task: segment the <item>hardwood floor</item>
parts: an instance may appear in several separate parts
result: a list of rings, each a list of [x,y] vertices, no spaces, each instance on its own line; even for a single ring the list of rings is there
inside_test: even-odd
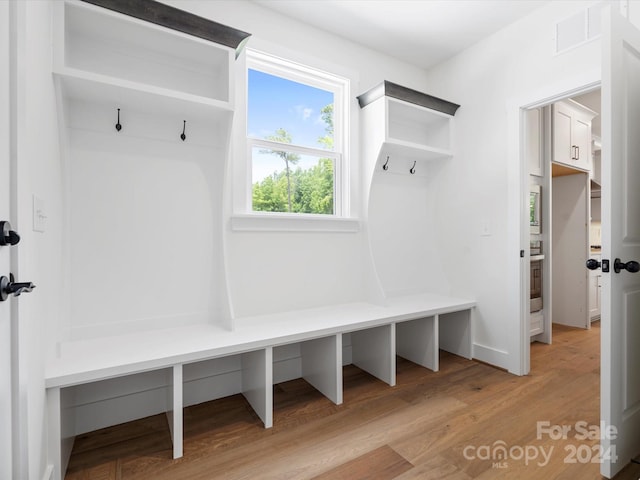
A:
[[[353,366],[344,368],[344,405],[336,406],[301,379],[274,386],[274,428],[266,430],[241,395],[186,408],[184,418],[185,438],[183,459],[172,460],[169,432],[165,416],[159,415],[77,437],[66,480],[212,479],[435,480],[502,479],[601,479],[596,463],[567,463],[573,448],[590,455],[597,440],[575,440],[575,422],[584,421],[588,426],[599,425],[599,323],[589,331],[554,326],[554,345],[532,344],[532,374],[521,378],[484,364],[441,353],[441,372],[435,373],[398,358],[397,387],[390,387]],[[536,423],[546,421],[551,426],[568,426],[573,429],[565,440],[554,440],[544,433],[538,439]],[[640,464],[631,464],[616,478],[622,480],[638,479]],[[505,459],[491,454],[501,445],[508,449]]]

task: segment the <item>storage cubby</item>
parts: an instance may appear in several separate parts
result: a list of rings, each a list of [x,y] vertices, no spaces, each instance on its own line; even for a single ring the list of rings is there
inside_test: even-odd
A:
[[[150,415],[164,412],[168,410],[167,395],[171,389],[168,380],[173,368],[164,368],[154,371],[124,376],[75,386],[66,388],[66,407],[69,411],[73,411],[74,419],[74,428],[73,435],[78,435],[91,431]],[[105,420],[105,412],[110,412],[110,420]]]
[[[395,141],[404,143],[409,147],[421,148],[446,151],[450,151],[451,147],[452,125],[452,116],[414,104],[391,98],[386,98],[388,115],[387,113],[388,130],[387,139],[391,142]]]
[[[396,384],[395,355],[395,324],[389,324],[376,327],[351,332],[352,358],[354,365],[392,386]]]
[[[404,322],[396,324],[396,351],[397,355],[407,360],[435,371],[439,370],[438,318],[433,316]]]
[[[229,48],[89,4],[78,2],[66,1],[59,4],[58,40],[55,70],[59,73],[75,74],[81,76],[82,72],[103,76],[105,82],[123,80],[150,87],[156,87],[229,103],[231,98],[230,67],[234,52]]]
[[[297,343],[281,345],[273,348],[273,383],[276,384],[298,378],[302,378],[317,390],[336,404],[342,404],[342,367],[343,361],[342,334],[316,338]]]
[[[180,140],[184,119],[177,113],[161,116],[123,106],[120,118],[122,131],[115,131],[117,105],[84,101],[63,97],[66,108],[67,143],[65,165],[65,186],[67,198],[67,229],[65,233],[69,260],[67,266],[69,305],[67,336],[71,339],[87,338],[198,323],[223,323],[225,297],[219,285],[224,285],[221,233],[221,211],[214,208],[221,203],[222,181],[226,158],[226,137],[229,128],[215,118],[198,118],[187,123],[187,141]]]

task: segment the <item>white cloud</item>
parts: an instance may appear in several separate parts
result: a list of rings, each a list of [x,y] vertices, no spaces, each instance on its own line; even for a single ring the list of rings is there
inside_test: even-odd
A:
[[[294,108],[296,113],[301,116],[304,121],[305,119],[305,121],[311,117],[313,113],[313,109],[308,107],[306,107],[303,105],[296,105]]]

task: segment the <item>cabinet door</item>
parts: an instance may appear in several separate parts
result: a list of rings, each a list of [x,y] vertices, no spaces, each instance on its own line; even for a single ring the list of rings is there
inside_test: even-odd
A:
[[[579,117],[574,117],[572,124],[572,145],[574,149],[575,162],[575,166],[582,169],[589,170],[591,167],[591,123]]]
[[[596,299],[596,305],[593,317],[594,316],[599,318],[601,314],[601,288],[602,284],[601,283],[602,275],[598,275],[597,278]]]
[[[590,318],[594,319],[593,318],[599,315],[598,289],[598,275],[590,275],[589,280],[589,306]]]
[[[593,320],[599,318],[601,314],[601,280],[602,276],[598,273],[592,273],[589,278],[589,307],[590,319]]]
[[[572,144],[572,116],[570,111],[561,104],[553,106],[553,161],[571,166],[575,166],[573,142]]]

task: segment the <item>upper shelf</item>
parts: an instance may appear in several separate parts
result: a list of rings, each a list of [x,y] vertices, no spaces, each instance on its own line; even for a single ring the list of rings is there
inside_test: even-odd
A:
[[[147,90],[157,95],[168,91],[170,96],[188,95],[191,101],[201,98],[203,103],[219,102],[230,106],[233,98],[233,83],[230,78],[235,52],[234,48],[216,43],[84,2],[67,0],[56,4],[56,29],[54,47],[54,73],[89,78],[96,83],[101,79],[111,86],[120,82],[141,90]],[[105,3],[123,3],[109,1]]]
[[[448,152],[451,148],[452,126],[452,117],[434,110],[389,97],[385,98],[387,112],[386,141],[419,149],[436,150]]]
[[[453,115],[459,106],[450,102],[386,81],[357,97],[363,113],[363,131],[368,144],[373,150],[369,157],[377,156],[378,164],[387,162],[387,156],[395,161],[399,159],[412,162],[448,158],[452,156]]]
[[[153,0],[147,0],[143,2],[136,2],[117,0],[82,0],[88,3],[94,4],[117,12],[194,36],[233,48],[239,54],[250,34],[176,8]]]
[[[179,115],[190,119],[199,118],[225,118],[233,112],[230,103],[159,87],[153,87],[135,82],[70,68],[66,68],[54,72],[55,77],[60,81],[62,98],[109,105],[115,108],[123,107],[130,110],[162,115]]]
[[[406,102],[450,115],[454,115],[460,106],[451,102],[387,81],[383,81],[382,83],[357,97],[361,108],[384,96],[398,99]]]

